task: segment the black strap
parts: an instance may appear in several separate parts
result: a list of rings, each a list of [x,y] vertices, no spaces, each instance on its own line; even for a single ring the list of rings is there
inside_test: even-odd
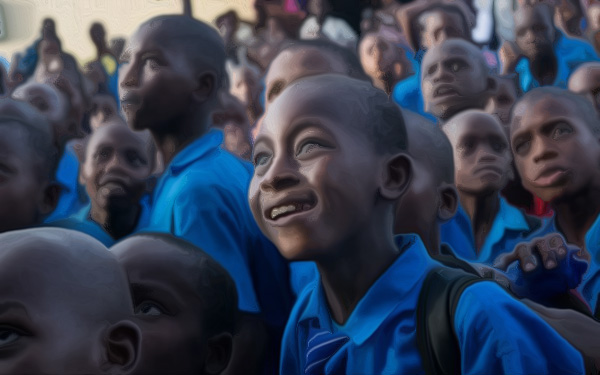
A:
[[[461,374],[461,355],[458,341],[454,331],[454,313],[462,293],[466,288],[474,283],[484,279],[460,269],[441,267],[429,272],[424,281],[417,306],[417,344],[426,374],[430,375],[449,374]]]

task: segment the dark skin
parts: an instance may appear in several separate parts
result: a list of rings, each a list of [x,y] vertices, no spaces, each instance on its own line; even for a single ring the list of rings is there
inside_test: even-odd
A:
[[[506,132],[507,138],[509,135],[510,115],[510,111],[518,96],[516,83],[512,76],[496,76],[497,85],[497,89],[494,95],[489,98],[484,110],[488,113],[494,115],[500,120]]]
[[[461,205],[471,220],[476,249],[479,251],[483,245],[496,217],[499,207],[499,192],[506,185],[511,167],[511,156],[507,137],[498,120],[485,112],[472,110],[462,113],[452,118],[444,127],[444,131],[447,135],[454,149],[455,171],[455,178]]]
[[[90,218],[104,228],[113,238],[119,239],[129,234],[136,228],[141,210],[139,202],[146,189],[146,182],[152,172],[154,166],[152,149],[149,145],[151,141],[149,134],[140,132],[134,133],[121,121],[116,121],[100,128],[93,133],[88,141],[80,175],[80,182],[85,185],[91,201]]]
[[[98,242],[81,233],[55,228],[38,228],[30,230],[10,232],[0,235],[3,246],[0,252],[0,293],[3,306],[0,316],[1,328],[0,350],[3,354],[0,360],[0,373],[38,373],[134,374],[139,360],[141,334],[138,327],[129,320],[131,305],[126,278],[113,254]],[[94,299],[89,297],[93,290]]]
[[[418,26],[420,30],[420,47],[426,50],[442,43],[446,40],[452,38],[460,38],[469,40],[469,30],[465,30],[465,25],[464,18],[457,12],[446,12],[441,9],[434,9],[423,12],[418,18]]]
[[[569,243],[573,243],[583,249],[585,245],[584,239],[586,233],[600,212],[600,174],[597,167],[597,162],[600,158],[600,137],[592,132],[585,116],[581,114],[581,109],[574,105],[571,100],[566,100],[558,95],[549,93],[537,98],[521,101],[516,105],[511,126],[511,142],[516,166],[522,178],[524,187],[544,200],[550,202],[555,213],[555,219],[559,229]]]
[[[249,191],[250,206],[260,228],[277,247],[283,256],[290,260],[314,260],[318,268],[332,318],[339,324],[344,324],[360,300],[373,283],[400,254],[393,241],[394,202],[401,196],[410,178],[410,163],[404,154],[378,153],[361,130],[339,125],[367,119],[358,111],[348,111],[347,100],[364,95],[364,90],[376,90],[367,83],[333,75],[328,75],[302,80],[285,90],[275,101],[265,115],[261,129],[256,139],[254,156],[255,172]],[[340,105],[340,97],[349,98]],[[319,110],[323,105],[328,108],[326,112]]]
[[[232,337],[231,332],[222,332],[210,333],[204,322],[205,302],[197,289],[201,272],[218,272],[211,269],[216,267],[223,272],[214,261],[202,264],[200,260],[203,255],[191,253],[161,239],[147,235],[138,235],[125,240],[112,247],[111,250],[127,273],[132,292],[133,306],[136,321],[143,333],[142,348],[142,355],[140,371],[146,374],[222,374],[231,359]],[[235,299],[231,303],[231,310],[235,309]]]
[[[444,122],[457,113],[467,109],[482,109],[495,89],[495,80],[488,74],[483,56],[480,50],[471,43],[458,39],[451,39],[427,51],[423,59],[421,77],[421,81],[425,110]]]
[[[592,62],[583,64],[572,73],[569,79],[568,86],[569,90],[587,97],[594,105],[600,114],[600,63]]]

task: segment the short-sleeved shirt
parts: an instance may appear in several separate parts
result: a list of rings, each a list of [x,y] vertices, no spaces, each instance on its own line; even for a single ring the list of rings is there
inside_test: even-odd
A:
[[[557,74],[552,86],[563,88],[567,88],[570,75],[580,65],[586,62],[599,60],[598,56],[592,46],[585,41],[580,39],[570,38],[557,31],[557,39],[554,43],[554,49],[557,60]],[[518,74],[520,87],[523,92],[527,92],[534,88],[540,87],[540,83],[532,76],[529,66],[529,60],[525,58],[521,58],[517,64],[515,70]]]
[[[476,247],[470,218],[460,205],[456,215],[450,220],[440,225],[440,238],[441,242],[449,244],[453,249],[457,257],[466,261],[486,264],[491,266],[499,255],[512,251],[517,244],[538,236],[542,236],[554,231],[548,220],[534,219],[540,226],[534,229],[531,223],[526,218],[525,214],[519,209],[509,204],[502,196],[499,203],[499,209],[483,245],[478,253]]]
[[[312,357],[316,348],[311,348],[308,354],[309,341],[317,338],[314,332],[346,335],[349,339],[325,360],[323,374],[423,374],[424,370],[417,345],[416,322],[416,309],[423,282],[429,271],[441,265],[429,257],[421,240],[415,235],[397,236],[396,243],[402,252],[396,261],[378,278],[359,302],[345,324],[339,326],[331,318],[322,286],[318,280],[306,288],[297,301],[287,325],[283,340],[280,373],[288,375],[305,373],[307,354]],[[462,294],[455,313],[454,326],[462,355],[462,368],[464,374],[545,374],[550,373],[579,374],[584,372],[582,356],[534,313],[519,302],[511,297],[494,282],[482,281],[469,286]]]
[[[91,204],[89,204],[76,213],[67,218],[51,222],[47,224],[48,226],[57,227],[79,231],[88,234],[104,244],[106,247],[110,247],[117,242],[110,234],[103,229],[101,225],[92,220],[90,216]],[[150,205],[149,203],[150,199],[149,195],[145,195],[140,201],[141,211],[135,228],[131,234],[135,233],[146,227],[149,223]]]
[[[581,295],[590,306],[593,312],[599,311],[598,302],[600,295],[600,214],[587,232],[585,238],[585,246],[591,257],[587,270],[583,276],[582,282],[577,289]]]
[[[154,194],[148,230],[171,233],[196,245],[210,255],[226,269],[234,280],[238,291],[238,308],[244,312],[256,313],[262,310],[267,322],[283,326],[294,299],[289,284],[289,270],[287,264],[276,249],[261,233],[252,216],[247,199],[248,186],[253,172],[252,165],[220,148],[224,136],[220,130],[212,129],[203,136],[195,140],[177,154],[158,181]]]

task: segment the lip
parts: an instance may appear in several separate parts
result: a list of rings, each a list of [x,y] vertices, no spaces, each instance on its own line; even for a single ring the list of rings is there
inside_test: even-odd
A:
[[[448,85],[444,84],[445,85],[439,85],[434,87],[433,94],[433,98],[440,98],[458,94],[458,90],[452,85]]]
[[[477,174],[483,172],[493,172],[501,176],[506,172],[501,168],[494,165],[486,165],[475,170],[473,174]]]
[[[568,174],[568,170],[564,168],[560,167],[552,167],[542,170],[534,180],[535,184],[542,186],[551,186],[555,184],[564,178]]]
[[[124,95],[120,98],[121,108],[126,109],[139,106],[141,103],[141,99],[139,95],[129,92]]]
[[[268,208],[262,212],[266,221],[272,224],[281,225],[287,224],[291,220],[295,218],[311,212],[317,206],[317,200],[314,194],[302,194],[294,195],[286,194],[286,196],[267,205]],[[276,217],[272,217],[275,213]]]

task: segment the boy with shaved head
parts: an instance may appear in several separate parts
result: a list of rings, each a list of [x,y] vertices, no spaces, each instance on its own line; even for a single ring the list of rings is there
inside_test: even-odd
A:
[[[116,258],[101,244],[89,236],[73,231],[55,228],[37,228],[0,234],[0,331],[0,374],[64,373],[109,374],[134,374],[139,361],[141,335],[138,327],[129,320],[132,308],[126,276],[120,268]]]
[[[496,82],[490,74],[489,69],[480,50],[473,44],[461,39],[448,39],[443,43],[428,50],[423,59],[421,74],[421,81],[425,110],[435,116],[442,123],[461,111],[468,109],[483,109],[496,88]]]
[[[400,110],[384,93],[365,82],[338,75],[328,75],[303,79],[288,87],[268,108],[255,144],[254,161],[256,167],[249,194],[253,214],[263,231],[289,260],[314,260],[321,276],[303,290],[293,310],[284,334],[280,374],[388,374],[423,373],[426,365],[419,355],[415,326],[417,301],[426,275],[441,265],[429,257],[420,239],[414,235],[392,236],[396,204],[403,196],[416,171],[407,152],[406,130]],[[461,350],[461,373],[546,373],[550,371],[583,373],[583,364],[580,355],[535,315],[510,297],[496,283],[479,282],[463,289],[453,322],[455,337]],[[495,300],[493,312],[488,309],[487,300]]]
[[[220,148],[223,138],[222,131],[211,129],[212,115],[219,105],[218,92],[222,88],[225,71],[225,52],[222,39],[216,30],[201,22],[185,16],[160,16],[145,22],[131,38],[123,54],[119,77],[121,107],[129,126],[136,130],[149,129],[167,166],[155,189],[149,227],[154,231],[170,233],[189,241],[203,249],[225,268],[234,279],[238,292],[239,308],[244,314],[241,331],[234,340],[234,363],[245,367],[245,372],[252,373],[257,370],[264,355],[270,353],[268,360],[275,361],[282,329],[291,304],[287,266],[276,250],[260,232],[252,218],[246,199],[252,166]],[[269,351],[262,351],[265,335],[264,326],[268,331]],[[236,361],[236,355],[245,358]]]
[[[568,89],[571,91],[584,96],[590,100],[594,105],[597,111],[600,113],[600,62],[587,62],[578,67],[569,78]]]

